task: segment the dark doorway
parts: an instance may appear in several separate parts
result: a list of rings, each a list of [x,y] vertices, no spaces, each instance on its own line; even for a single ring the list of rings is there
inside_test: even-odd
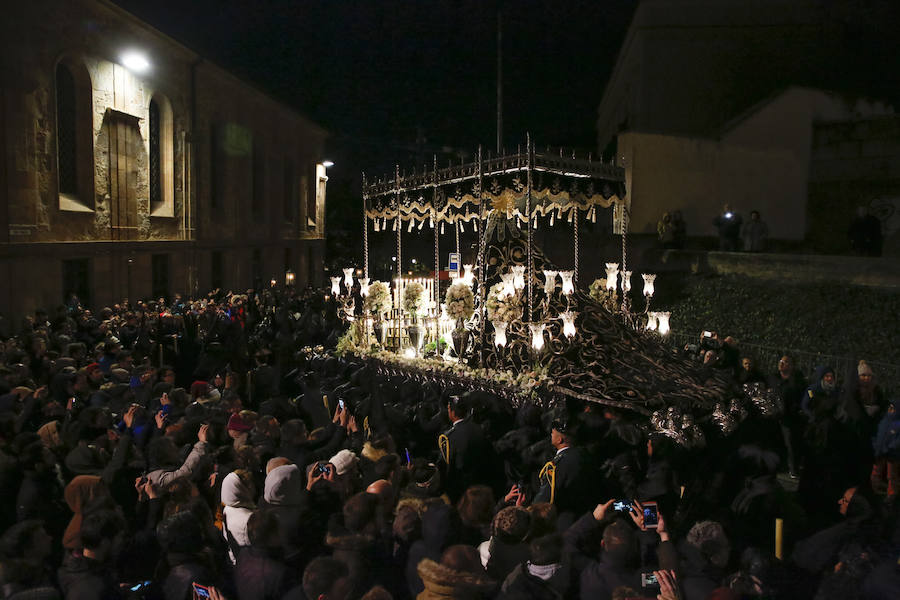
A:
[[[92,306],[90,267],[90,259],[84,258],[82,259],[71,259],[62,261],[62,279],[63,301],[66,304],[74,293],[77,296],[82,306],[88,307]]]
[[[152,257],[151,271],[152,283],[152,296],[155,300],[161,297],[169,301],[169,267],[170,259],[169,254],[154,254]]]

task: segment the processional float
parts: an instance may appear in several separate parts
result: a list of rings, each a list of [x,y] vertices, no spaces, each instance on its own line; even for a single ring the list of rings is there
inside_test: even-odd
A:
[[[669,313],[650,311],[655,275],[644,273],[642,290],[632,289],[632,274],[627,265],[627,236],[629,207],[622,165],[537,151],[529,136],[525,148],[512,153],[486,157],[479,148],[475,162],[439,168],[435,159],[432,169],[406,175],[397,167],[393,175],[373,180],[363,177],[363,262],[359,288],[363,302],[366,339],[409,360],[393,361],[386,352],[366,353],[377,367],[460,385],[472,385],[501,394],[514,402],[522,400],[521,389],[532,390],[532,398],[549,405],[567,398],[596,403],[633,416],[642,416],[649,426],[687,445],[703,442],[699,424],[714,421],[722,429],[731,426],[742,406],[735,403],[725,378],[673,353],[659,338],[668,330]],[[622,249],[618,262],[606,263],[606,279],[595,280],[587,291],[580,281],[580,226],[587,221],[597,222],[598,211],[612,210],[613,233],[621,235]],[[478,232],[474,265],[468,265],[441,304],[440,265],[441,235],[453,234],[458,256],[460,231]],[[431,281],[403,279],[402,267],[403,235],[416,235],[427,227],[434,235],[434,270]],[[396,274],[392,291],[379,281],[377,301],[371,299],[375,284],[369,281],[369,235],[393,235],[396,239]],[[573,270],[560,271],[534,242],[534,232],[540,227],[570,227],[572,234]],[[452,338],[456,360],[466,359],[467,367],[435,367],[441,356],[441,338]],[[426,334],[434,343],[434,359],[419,358]],[[472,311],[465,310],[471,294]],[[457,337],[461,327],[467,335]]]

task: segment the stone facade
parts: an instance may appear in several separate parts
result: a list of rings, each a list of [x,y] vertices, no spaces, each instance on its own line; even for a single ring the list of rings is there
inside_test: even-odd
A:
[[[321,285],[325,230],[325,169],[321,164],[326,131],[105,0],[34,0],[9,6],[0,28],[4,45],[0,138],[4,152],[0,172],[0,269],[9,283],[0,294],[0,311],[13,316],[61,303],[68,292],[80,292],[95,308],[129,297],[199,293],[215,285],[241,290],[276,277],[280,282],[288,268],[296,272],[296,285]],[[124,57],[137,51],[148,63],[144,70]]]

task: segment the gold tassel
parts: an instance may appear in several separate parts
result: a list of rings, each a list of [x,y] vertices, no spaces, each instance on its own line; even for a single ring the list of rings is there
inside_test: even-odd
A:
[[[449,465],[450,454],[450,450],[449,439],[447,435],[441,434],[438,438],[439,451],[445,463]]]
[[[555,469],[556,465],[551,461],[548,461],[539,473],[539,479],[542,481],[546,480],[547,483],[550,487],[550,503],[553,504],[555,497]]]

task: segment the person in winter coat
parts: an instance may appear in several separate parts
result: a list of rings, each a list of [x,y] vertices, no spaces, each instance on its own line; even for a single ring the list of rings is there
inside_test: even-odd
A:
[[[418,572],[418,565],[425,559],[439,561],[444,550],[457,542],[461,526],[455,510],[440,500],[433,500],[428,502],[422,514],[422,521],[421,525],[422,537],[411,545],[406,565],[406,579],[411,597],[415,597],[424,590],[424,583]]]
[[[303,491],[302,474],[297,466],[292,464],[286,464],[273,469],[266,475],[263,499],[267,510],[273,512],[278,518],[284,556],[288,564],[302,564],[308,540],[305,539],[307,533],[303,531],[302,521],[305,513],[305,499]]]
[[[525,540],[529,533],[531,524],[530,511],[518,506],[511,506],[502,509],[494,516],[492,527],[492,534],[490,539],[482,543],[479,547],[482,563],[490,577],[498,581],[503,581],[515,567],[527,559],[530,554],[530,549]]]
[[[498,600],[562,600],[569,597],[574,588],[573,573],[568,563],[563,560],[562,538],[558,533],[534,539],[529,545],[530,559],[517,565],[503,582]]]
[[[685,600],[706,600],[713,590],[719,587],[726,574],[725,569],[728,563],[731,547],[730,543],[720,523],[713,521],[701,521],[694,525],[679,548],[681,556],[681,583]]]
[[[875,461],[872,471],[871,478],[873,489],[885,489],[886,493],[889,500],[895,500],[900,489],[900,397],[894,399],[879,423],[873,442]]]
[[[442,600],[446,599],[473,600],[492,597],[497,584],[488,577],[481,565],[477,551],[474,547],[463,545],[450,546],[442,555],[439,563],[426,557],[418,564],[417,571],[424,584],[424,590],[416,596],[417,600]]]
[[[83,554],[70,556],[58,571],[58,581],[66,600],[93,600],[119,597],[118,588],[112,568],[116,560],[125,525],[114,511],[102,510],[88,515],[83,521],[80,532]]]
[[[170,438],[166,437],[160,438],[151,443],[151,462],[155,462],[157,467],[147,474],[147,479],[153,484],[160,488],[164,488],[173,481],[182,477],[194,477],[202,461],[208,451],[209,425],[205,424],[200,427],[197,435],[198,439],[188,456],[180,467],[173,467],[174,452],[175,448]],[[152,460],[155,454],[156,460]]]
[[[787,455],[787,466],[792,477],[797,477],[803,454],[803,443],[802,432],[806,419],[801,407],[807,383],[800,371],[795,368],[793,359],[789,355],[785,355],[780,358],[776,372],[768,378],[768,387],[775,391],[780,397],[784,407],[782,419],[780,425]]]
[[[223,480],[220,498],[223,505],[223,534],[229,546],[229,556],[233,564],[236,559],[240,549],[249,545],[248,522],[255,508],[255,493],[252,473],[245,470],[238,470],[228,474]]]
[[[881,525],[872,503],[858,487],[851,487],[844,491],[838,500],[838,509],[843,520],[816,533],[796,544],[792,556],[793,562],[802,569],[811,573],[819,574],[832,568],[836,564],[839,553],[845,544],[851,541],[866,543],[872,539],[874,534]]]
[[[613,507],[614,499],[602,504],[598,504],[593,511],[585,514],[564,532],[565,551],[571,558],[573,568],[580,573],[579,589],[581,600],[610,600],[615,589],[624,586],[638,590],[641,586],[641,570],[637,538],[632,527],[619,517]],[[675,569],[677,560],[661,513],[657,533],[661,542],[657,550],[660,568]],[[643,527],[643,513],[639,506],[635,506],[635,513],[631,515],[639,527]],[[594,549],[589,546],[597,537],[601,538],[599,557]]]
[[[234,578],[240,600],[280,600],[287,591],[299,583],[296,571],[284,563],[278,521],[273,513],[265,511],[257,511],[249,518],[248,531],[250,545],[240,550],[234,574]]]

